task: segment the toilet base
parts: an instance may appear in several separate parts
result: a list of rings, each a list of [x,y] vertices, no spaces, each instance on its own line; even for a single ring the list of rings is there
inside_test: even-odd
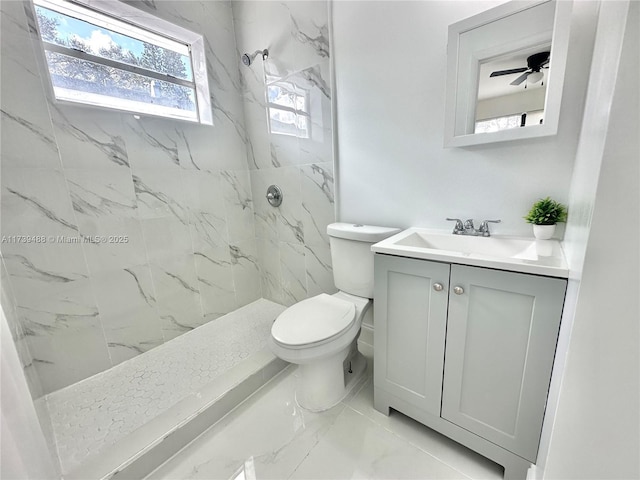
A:
[[[345,396],[351,391],[360,380],[366,370],[367,362],[366,358],[361,354],[357,348],[350,359],[345,360],[344,379],[345,377]]]
[[[296,401],[299,406],[307,410],[314,412],[324,411],[338,404],[351,390],[362,376],[366,368],[366,359],[357,349],[355,340],[351,346],[338,354],[322,360],[306,364],[298,365],[296,393]]]

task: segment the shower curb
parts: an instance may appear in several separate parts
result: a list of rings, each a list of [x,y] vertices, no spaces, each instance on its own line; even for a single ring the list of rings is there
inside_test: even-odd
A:
[[[84,463],[78,468],[64,476],[65,480],[84,480],[91,478],[105,480],[143,479],[222,418],[286,367],[288,363],[276,357],[267,350],[255,354],[244,362],[231,369],[212,384],[205,387],[199,392],[184,399],[162,414],[130,434],[104,452]]]

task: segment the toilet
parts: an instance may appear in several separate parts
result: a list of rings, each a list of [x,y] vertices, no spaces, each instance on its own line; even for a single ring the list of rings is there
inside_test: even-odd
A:
[[[298,379],[296,387],[296,400],[301,407],[313,411],[321,411],[332,407],[342,400],[361,376],[366,367],[366,360],[358,350],[357,341],[362,323],[366,319],[372,325],[373,311],[373,295],[374,261],[371,245],[399,232],[401,229],[344,223],[334,223],[327,226],[330,243],[334,282],[339,291],[332,295],[322,294],[303,300],[285,310],[273,323],[269,342],[272,352],[281,359],[298,365]]]

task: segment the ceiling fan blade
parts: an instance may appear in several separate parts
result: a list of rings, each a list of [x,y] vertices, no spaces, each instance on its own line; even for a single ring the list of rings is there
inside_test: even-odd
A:
[[[522,75],[509,84],[512,85],[516,86],[521,84],[527,78],[531,72],[529,71],[530,72],[526,72]]]
[[[490,74],[490,77],[494,77],[499,76],[508,75],[516,73],[520,73],[525,71],[529,68],[525,67],[521,67],[523,68],[511,69],[507,70],[495,71]]]

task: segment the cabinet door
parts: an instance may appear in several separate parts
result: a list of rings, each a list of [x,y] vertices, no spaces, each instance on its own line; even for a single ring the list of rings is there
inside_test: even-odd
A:
[[[566,280],[478,268],[452,265],[443,390],[442,417],[535,463],[550,379],[566,285]]]
[[[440,416],[444,345],[446,326],[447,300],[450,266],[446,264],[375,254],[374,333],[374,373],[376,386],[434,415]],[[435,284],[442,285],[442,290],[433,289]]]

